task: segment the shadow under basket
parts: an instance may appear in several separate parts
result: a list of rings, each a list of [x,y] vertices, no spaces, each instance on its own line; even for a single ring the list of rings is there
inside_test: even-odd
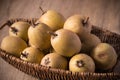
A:
[[[105,42],[110,44],[114,47],[116,51],[118,56],[118,60],[116,64],[113,68],[113,69],[103,72],[89,73],[90,72],[80,73],[72,73],[72,72],[67,70],[55,69],[48,67],[47,67],[37,64],[24,61],[9,54],[5,51],[1,49],[0,50],[0,54],[1,58],[5,60],[7,62],[21,71],[25,72],[25,73],[40,79],[51,80],[104,80],[102,79],[107,80],[116,80],[120,79],[120,58],[119,60],[120,52],[120,35],[109,31],[95,26],[92,26],[92,31],[90,32],[96,35],[100,38],[102,42]],[[7,21],[1,26],[0,25],[0,30],[1,30],[6,26],[10,27],[14,22],[19,21],[24,21],[28,22],[32,25],[33,24],[38,20],[36,19],[24,19],[21,18],[17,19],[11,19]]]

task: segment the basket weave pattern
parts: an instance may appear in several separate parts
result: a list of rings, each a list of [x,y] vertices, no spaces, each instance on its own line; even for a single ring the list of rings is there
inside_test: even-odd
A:
[[[38,78],[52,80],[104,80],[102,79],[107,80],[105,79],[109,80],[113,80],[113,79],[115,80],[120,79],[120,69],[118,72],[114,72],[114,68],[112,72],[100,73],[74,73],[74,74],[70,71],[67,70],[55,69],[48,67],[47,67],[37,64],[24,61],[9,54],[6,53],[9,53],[1,49],[0,50],[0,56],[7,62],[15,67],[21,71],[25,72],[25,73],[33,76]],[[104,29],[99,28],[95,26],[92,26],[92,31],[90,32],[96,35],[100,38],[102,42],[105,42],[111,44],[115,49],[118,55],[119,56],[120,56],[120,35],[117,34]],[[30,23],[31,25],[35,23],[37,19],[25,19],[19,18],[21,19],[11,19],[7,21],[1,26],[0,25],[0,30],[1,30],[6,26],[12,26],[10,25],[17,21],[25,21]],[[119,61],[119,57],[118,58]],[[117,63],[116,65],[118,65]]]

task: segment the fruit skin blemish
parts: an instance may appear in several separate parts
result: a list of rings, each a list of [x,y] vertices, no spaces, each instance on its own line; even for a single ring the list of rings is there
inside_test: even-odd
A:
[[[117,57],[118,57],[115,51],[115,50],[110,44],[106,43],[101,43],[97,45],[92,51],[90,55],[91,55],[91,56],[94,60],[98,69],[105,70],[112,69],[116,63],[117,61]],[[100,65],[102,66],[99,66]]]

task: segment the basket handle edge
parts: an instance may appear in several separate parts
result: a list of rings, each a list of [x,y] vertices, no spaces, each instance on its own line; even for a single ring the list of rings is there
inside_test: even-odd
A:
[[[7,25],[10,26],[12,24],[10,20],[7,20],[7,21],[3,23],[0,27],[0,31],[1,30]]]

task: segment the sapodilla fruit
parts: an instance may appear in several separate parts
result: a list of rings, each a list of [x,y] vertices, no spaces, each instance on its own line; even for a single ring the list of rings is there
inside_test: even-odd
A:
[[[89,20],[88,22],[89,17],[87,17],[80,15],[76,14],[76,15],[71,16],[65,21],[64,26],[63,28],[66,29],[70,30],[74,32],[81,38],[86,35],[84,35],[84,34],[92,32],[91,31],[91,25]]]
[[[92,58],[84,53],[80,53],[76,55],[75,55],[70,59],[69,64],[69,70],[73,72],[94,72],[95,70],[95,64]]]
[[[74,55],[74,54],[79,52],[81,48],[81,42],[78,36],[76,36],[78,35],[73,32],[69,30],[64,29],[60,29],[55,32],[50,34],[52,35],[51,38],[51,44],[55,51],[59,54],[63,56],[70,57]]]
[[[25,48],[21,53],[21,56],[20,57],[22,60],[34,63],[36,63],[40,64],[41,63],[41,59],[44,57],[44,53],[38,49],[34,47],[29,47]]]
[[[100,41],[99,37],[95,36],[97,35],[87,33],[86,37],[85,35],[84,38],[81,38],[82,45],[81,52],[86,53],[90,53],[92,49],[98,45],[100,42],[101,44],[101,39]]]
[[[50,53],[46,55],[42,58],[41,63],[41,65],[54,68],[59,69],[67,69],[67,66],[68,62],[66,58],[56,53]]]
[[[27,47],[27,43],[26,45],[25,41],[18,37],[12,36],[7,36],[4,38],[3,39],[1,43],[1,49],[4,50],[10,54],[17,57],[20,57],[20,52],[22,52],[24,48],[25,49]]]
[[[30,24],[26,22],[22,21],[17,22],[13,23],[9,29],[9,35],[12,36],[16,36],[21,38],[26,41],[28,41],[28,29],[30,26]]]
[[[39,19],[37,22],[41,22],[47,25],[54,31],[59,29],[63,27],[65,20],[64,16],[56,11],[54,10],[49,10],[43,14]]]
[[[91,53],[91,56],[94,60],[97,67],[98,68],[102,70],[106,70],[110,69],[116,64],[117,60],[117,55],[115,50],[110,44],[106,43],[101,43],[99,44],[95,47]]]
[[[52,30],[47,26],[47,25],[43,23],[40,23],[34,26],[30,26],[30,28],[28,30],[29,43],[30,45],[40,49],[42,50],[47,49],[51,47],[50,39],[51,35],[47,32]]]

